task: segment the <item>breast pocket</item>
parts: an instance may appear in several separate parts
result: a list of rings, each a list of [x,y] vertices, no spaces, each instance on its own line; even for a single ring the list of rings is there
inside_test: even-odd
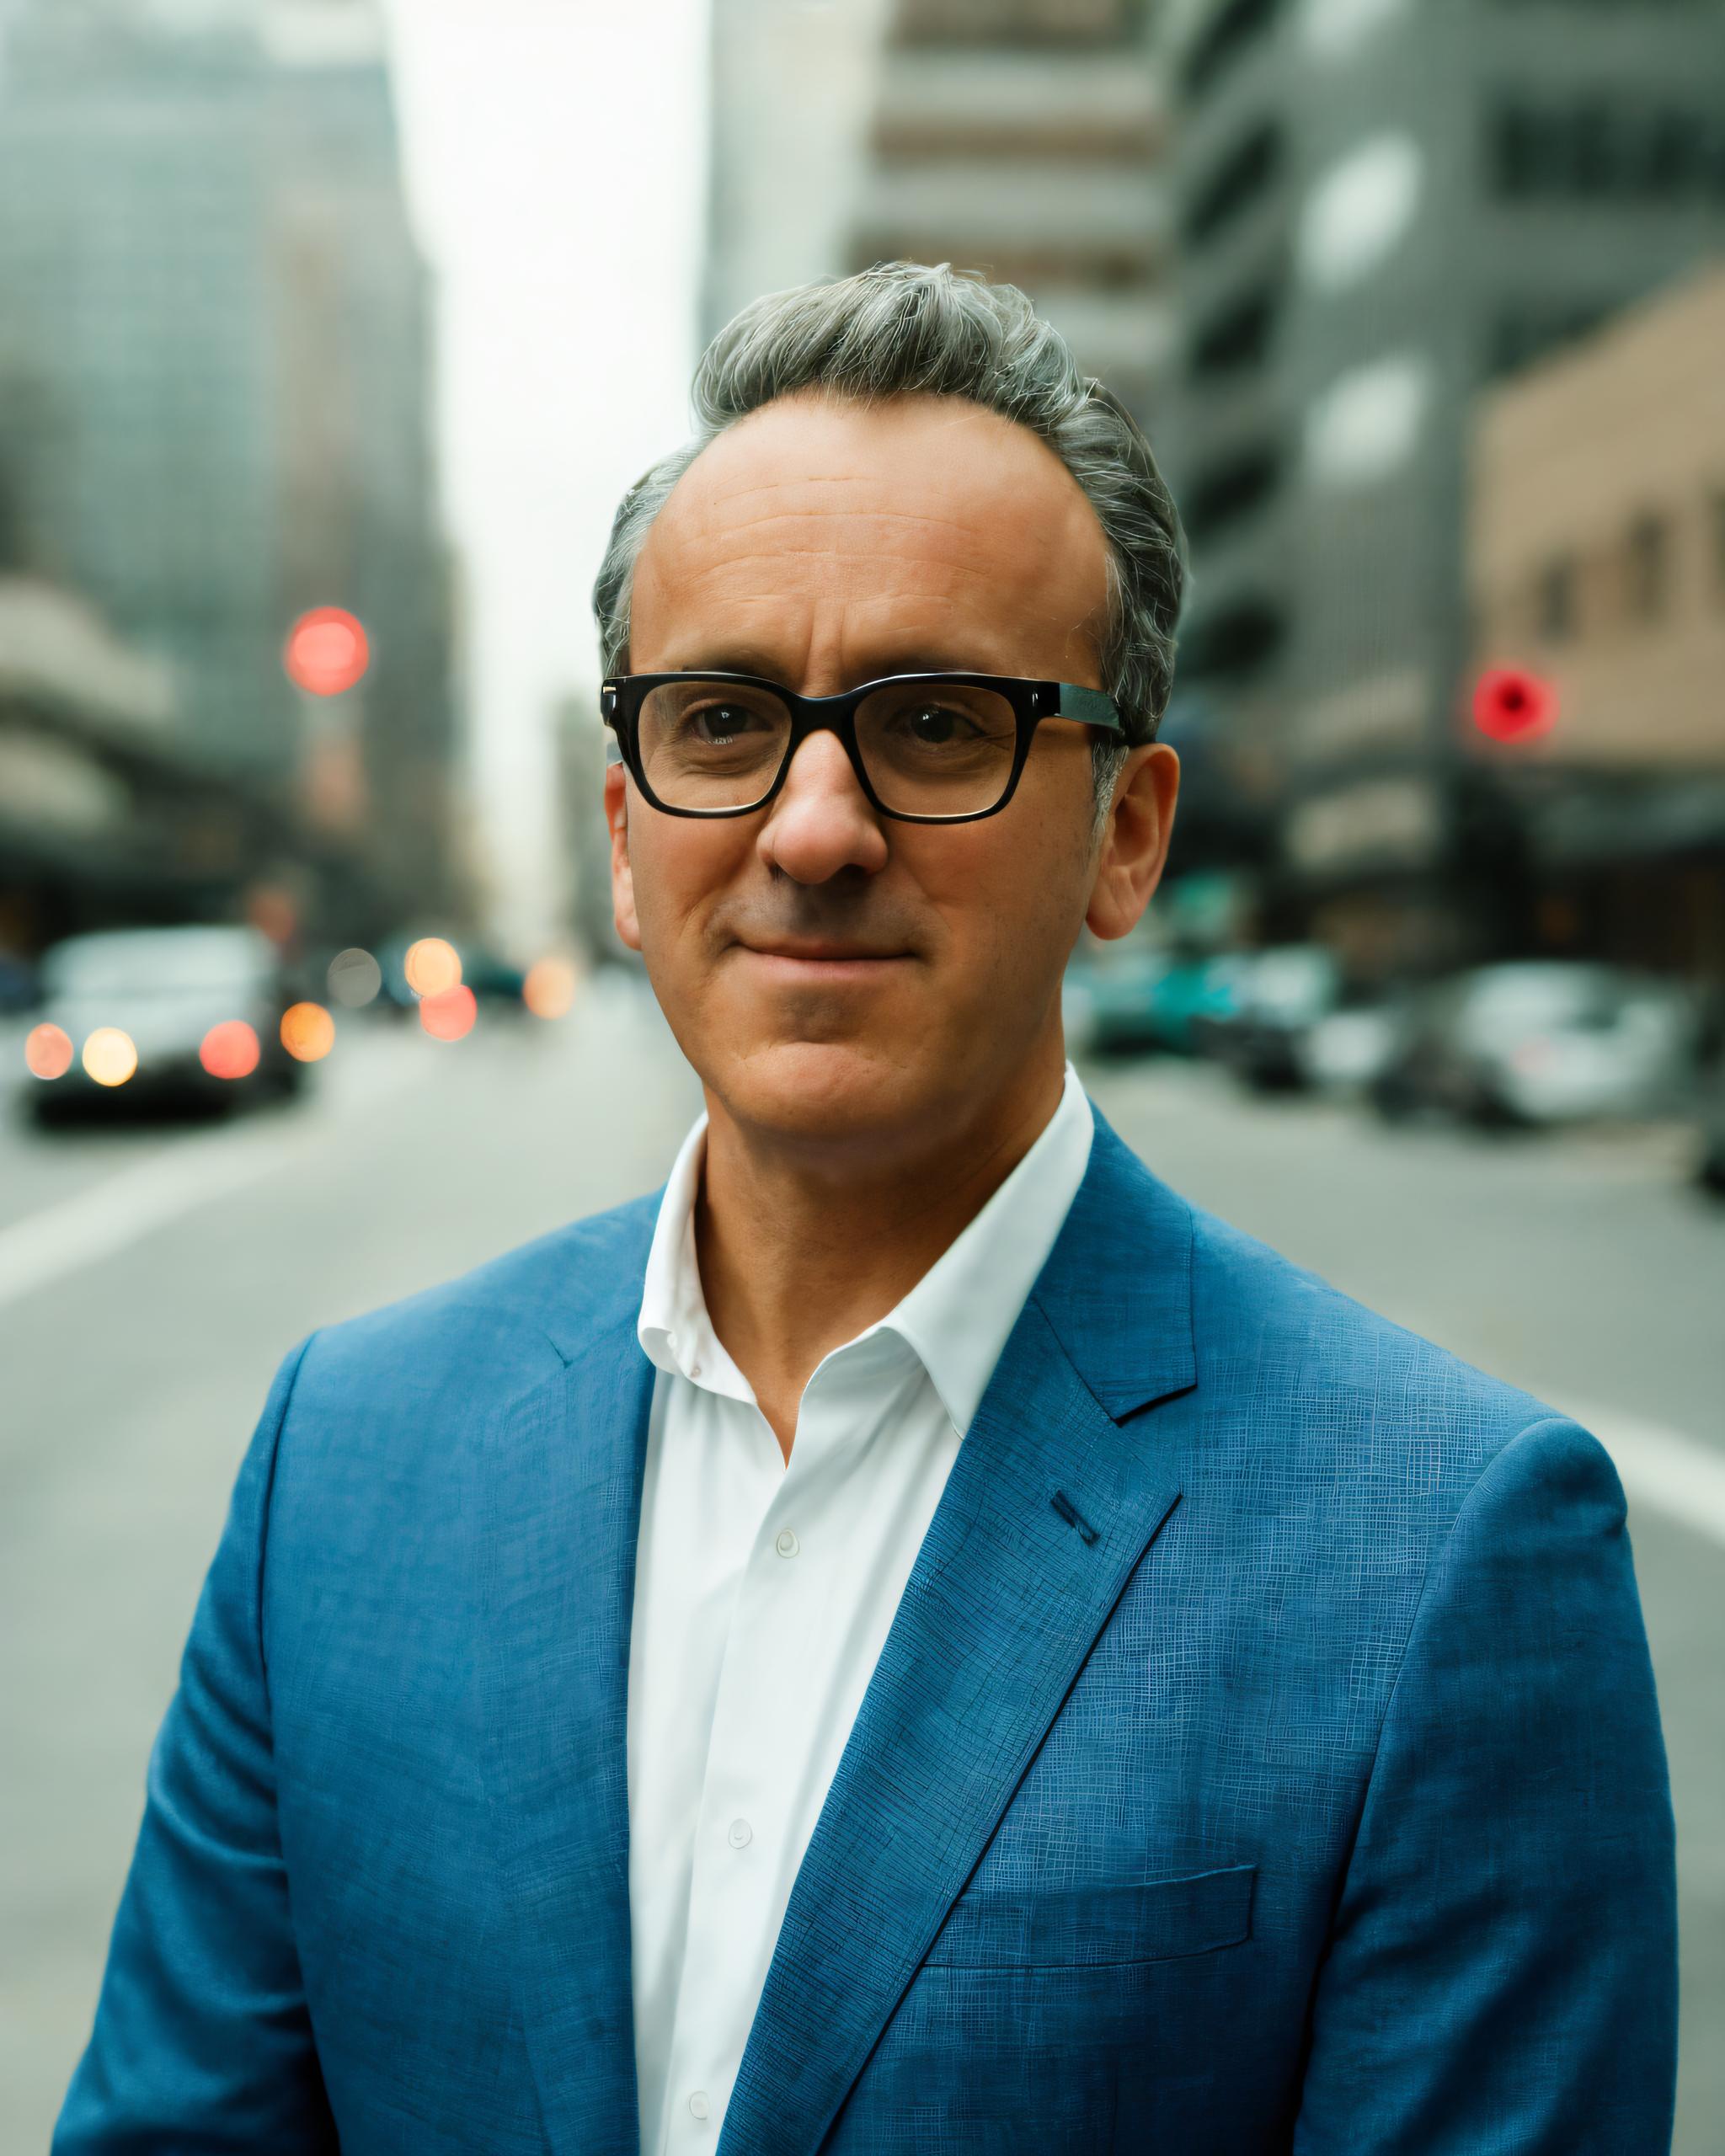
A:
[[[1256,1865],[1242,1865],[1143,1882],[1107,1881],[1023,1887],[975,1886],[959,1897],[926,1959],[926,1967],[980,1969],[1067,1968],[1147,1962],[1204,1954],[1242,1943],[1250,1938]]]

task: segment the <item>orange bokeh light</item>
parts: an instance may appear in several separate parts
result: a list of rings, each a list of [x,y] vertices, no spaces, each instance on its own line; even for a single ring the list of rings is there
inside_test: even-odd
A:
[[[85,1039],[81,1060],[87,1074],[96,1084],[114,1088],[126,1082],[136,1071],[138,1059],[134,1042],[122,1029],[104,1026],[93,1030]]]
[[[50,1081],[61,1077],[71,1068],[74,1056],[74,1043],[62,1028],[48,1022],[33,1027],[25,1042],[25,1060],[28,1070],[39,1080]]]
[[[280,1018],[280,1036],[284,1049],[296,1060],[307,1064],[322,1059],[332,1052],[337,1032],[333,1017],[326,1008],[312,1001],[302,1001],[290,1007]]]
[[[200,1062],[209,1075],[223,1081],[238,1081],[250,1075],[259,1065],[261,1051],[257,1033],[248,1022],[234,1019],[213,1026],[206,1034],[200,1049]]]
[[[307,693],[324,696],[336,696],[353,687],[363,678],[370,664],[369,641],[359,619],[342,608],[323,607],[303,614],[290,630],[284,652],[284,664],[290,678]]]
[[[460,984],[441,993],[423,996],[419,1006],[420,1023],[427,1034],[440,1040],[452,1041],[464,1038],[473,1027],[477,1015],[477,1001],[471,989]]]
[[[403,958],[403,973],[409,988],[420,998],[437,997],[459,986],[462,978],[462,961],[453,946],[441,937],[426,937],[410,944]]]
[[[535,963],[527,972],[522,990],[523,1001],[530,1013],[542,1019],[554,1019],[566,1015],[574,1004],[577,984],[576,969],[569,960],[558,957],[547,957]]]

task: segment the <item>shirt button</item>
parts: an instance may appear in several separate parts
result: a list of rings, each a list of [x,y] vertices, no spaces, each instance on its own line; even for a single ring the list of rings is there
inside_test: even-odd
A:
[[[740,1849],[746,1846],[752,1838],[752,1830],[749,1823],[745,1820],[740,1818],[734,1821],[729,1828],[728,1838],[732,1847]]]
[[[702,1374],[702,1365],[698,1360],[692,1363],[691,1366],[690,1374],[692,1379],[698,1379]]]
[[[788,1559],[798,1554],[799,1548],[798,1538],[788,1528],[780,1532],[776,1539],[775,1548],[782,1557]]]
[[[693,2116],[699,2120],[706,2120],[709,2115],[709,2102],[705,2092],[697,2090],[691,2095],[688,2100],[688,2107]]]

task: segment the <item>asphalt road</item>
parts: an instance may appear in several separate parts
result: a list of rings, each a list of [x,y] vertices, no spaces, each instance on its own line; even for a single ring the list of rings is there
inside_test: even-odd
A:
[[[140,1806],[144,1767],[237,1465],[277,1360],[309,1329],[425,1286],[660,1179],[696,1102],[693,1086],[651,1011],[622,983],[594,988],[560,1026],[485,1022],[467,1042],[440,1045],[401,1028],[349,1029],[310,1100],[225,1125],[35,1135],[18,1122],[0,1126],[0,2156],[40,2151],[83,2036]],[[1589,1419],[1623,1467],[1677,1792],[1685,1919],[1685,2041],[1679,2156],[1714,2156],[1725,2143],[1725,1697],[1717,1676],[1725,1622],[1725,1216],[1683,1188],[1679,1143],[1666,1133],[1524,1145],[1431,1130],[1389,1134],[1330,1104],[1245,1102],[1210,1071],[1157,1065],[1092,1072],[1092,1091],[1118,1128],[1169,1181],[1394,1316]]]

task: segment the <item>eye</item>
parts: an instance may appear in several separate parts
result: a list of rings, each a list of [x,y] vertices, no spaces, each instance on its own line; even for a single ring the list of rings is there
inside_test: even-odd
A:
[[[684,723],[699,742],[715,746],[727,745],[758,726],[757,716],[741,706],[718,703],[698,707],[686,715]]]
[[[945,746],[975,735],[979,731],[974,720],[964,712],[931,702],[910,707],[904,714],[901,723],[916,742],[931,747]]]

